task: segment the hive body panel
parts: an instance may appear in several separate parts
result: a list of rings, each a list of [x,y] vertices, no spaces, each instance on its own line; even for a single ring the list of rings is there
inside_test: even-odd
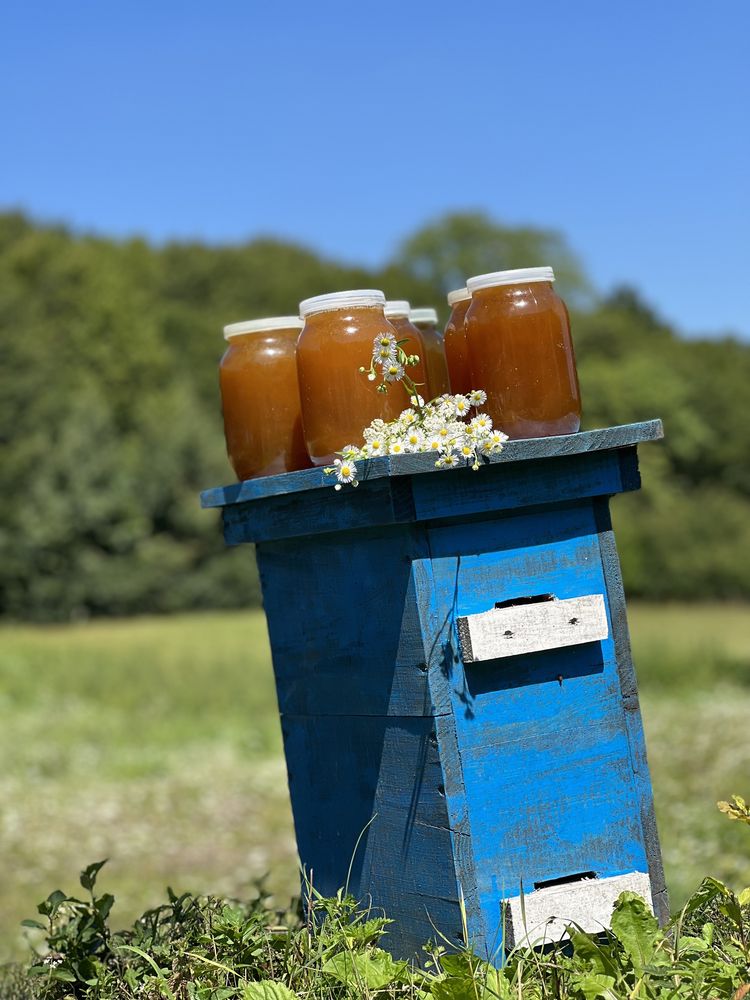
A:
[[[547,456],[539,453],[539,442],[514,442],[516,457],[479,469],[436,473],[417,455],[385,468],[373,461],[373,480],[339,494],[307,472],[304,487],[270,482],[267,496],[236,496],[224,511],[227,541],[256,541],[274,667],[300,859],[320,892],[333,893],[344,885],[395,919],[384,945],[398,955],[413,955],[437,930],[458,943],[465,909],[472,946],[494,961],[502,961],[504,946],[532,931],[517,926],[521,895],[532,893],[536,908],[578,906],[589,896],[604,913],[617,884],[650,886],[650,903],[663,919],[666,900],[620,577],[608,511],[609,496],[639,486],[634,438],[658,436],[653,424],[593,433],[560,438]],[[477,660],[459,640],[458,623],[517,602],[526,610],[510,618],[534,634],[531,652],[493,655],[491,643]],[[574,625],[548,601],[574,601],[575,609],[600,616],[582,641],[554,634]],[[548,648],[538,639],[549,630]]]

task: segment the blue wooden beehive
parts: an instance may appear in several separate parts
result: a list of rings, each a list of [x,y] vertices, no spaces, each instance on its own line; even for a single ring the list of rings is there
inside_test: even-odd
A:
[[[395,921],[385,943],[398,956],[412,955],[437,932],[459,943],[462,938],[462,902],[472,947],[497,962],[512,944],[563,937],[567,919],[594,931],[607,924],[614,900],[624,888],[642,893],[663,920],[667,905],[619,567],[609,514],[610,496],[640,487],[636,445],[663,436],[659,420],[566,436],[512,442],[484,468],[436,471],[432,455],[384,457],[362,464],[361,486],[337,492],[319,468],[251,481],[203,493],[203,506],[222,508],[226,543],[255,542],[271,644],[299,855],[317,890],[330,895],[347,882],[354,895],[384,909]]]

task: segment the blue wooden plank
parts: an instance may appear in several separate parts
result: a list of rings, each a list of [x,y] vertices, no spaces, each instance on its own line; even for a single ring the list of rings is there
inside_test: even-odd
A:
[[[282,721],[299,857],[320,893],[333,894],[350,878],[349,889],[356,897],[386,911],[396,921],[397,933],[385,944],[400,954],[412,955],[433,934],[428,917],[448,923],[451,932],[460,927],[459,896],[453,857],[452,837],[442,790],[443,779],[432,718],[287,716]]]
[[[492,463],[502,464],[632,446],[642,442],[657,440],[663,438],[663,428],[660,419],[612,427],[590,430],[571,435],[509,441],[501,454],[492,457]],[[200,495],[203,508],[219,507],[291,493],[330,488],[331,479],[318,468],[266,477],[206,490]],[[362,480],[372,480],[384,477],[434,472],[434,457],[429,455],[405,455],[401,456],[386,456],[359,463]]]
[[[607,512],[607,496],[640,486],[635,443],[662,436],[659,422],[510,445],[497,462],[481,470],[434,471],[430,457],[405,456],[364,463],[369,478],[356,490],[334,491],[318,470],[235,487],[234,500],[216,490],[207,505],[224,503],[227,541],[256,541],[269,626],[300,855],[323,893],[342,886],[358,836],[367,826],[352,866],[352,890],[398,920],[388,946],[397,954],[411,954],[436,929],[457,941],[463,896],[472,942],[491,958],[500,940],[502,899],[540,881],[592,870],[604,877],[647,868],[653,881],[657,914],[666,906],[633,669],[629,654],[621,583]],[[610,635],[605,641],[468,665],[459,661],[455,618],[491,609],[495,602],[542,593],[564,598],[603,592],[610,604]]]
[[[412,479],[412,490],[415,515],[419,521],[449,517],[456,518],[490,512],[562,502],[580,498],[615,494],[638,486],[629,471],[625,479],[618,451],[576,454],[545,460],[533,460],[509,466],[494,466],[474,472],[469,469],[459,470],[444,480],[440,472]],[[631,448],[632,460],[636,455]]]
[[[598,501],[594,506],[602,563],[607,591],[609,612],[613,627],[613,638],[630,748],[631,762],[638,795],[638,809],[648,861],[648,869],[651,881],[654,911],[664,925],[669,919],[670,912],[654,808],[651,782],[647,759],[646,746],[638,699],[636,676],[632,659],[622,578],[615,540],[612,530],[608,504]]]
[[[446,786],[449,812],[467,816],[480,919],[473,912],[471,924],[487,943],[499,934],[502,897],[518,894],[520,885],[592,870],[603,876],[646,869],[646,850],[640,821],[639,788],[633,772],[613,640],[466,666],[459,661],[455,632],[443,625],[441,639],[453,655],[441,654],[442,663],[452,662],[442,690],[433,690],[433,701],[444,708],[446,694],[452,700],[456,742],[441,744],[444,771],[459,778]],[[518,516],[429,529],[431,559],[419,564],[417,597],[427,630],[446,619],[487,610],[497,601],[551,592],[561,599],[606,591],[596,520],[589,502]]]
[[[345,715],[429,715],[434,711],[427,684],[424,649],[412,576],[412,560],[427,555],[426,540],[409,526],[392,529],[374,529],[259,545],[256,549],[262,584],[280,709],[282,713]]]
[[[492,465],[474,472],[470,469],[448,470],[421,476],[405,476],[380,479],[338,492],[333,489],[272,497],[226,507],[223,512],[225,541],[230,545],[353,530],[365,527],[441,519],[455,520],[483,513],[495,513],[533,506],[561,503],[581,498],[608,495],[638,488],[639,482],[635,449],[631,448],[605,452],[597,451],[560,457],[546,461],[537,460],[505,465]]]
[[[379,525],[403,523],[415,520],[409,480],[380,479],[336,492],[330,482],[327,489],[289,495],[280,495],[226,507],[223,512],[225,542],[229,545],[342,531]]]

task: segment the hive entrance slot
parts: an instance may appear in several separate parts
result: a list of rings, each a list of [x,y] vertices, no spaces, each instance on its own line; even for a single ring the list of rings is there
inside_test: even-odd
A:
[[[536,890],[548,888],[555,886],[565,885],[598,878],[596,873],[592,871],[586,871],[551,879],[534,882],[534,887]]]
[[[538,595],[517,598],[513,598],[503,601],[495,603],[494,608],[497,609],[541,603],[555,600],[554,594],[542,594]]]

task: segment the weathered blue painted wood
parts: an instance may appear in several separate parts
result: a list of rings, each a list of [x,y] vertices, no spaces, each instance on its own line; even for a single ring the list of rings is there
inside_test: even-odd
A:
[[[661,424],[654,421],[564,437],[511,443],[498,461],[478,470],[435,471],[431,456],[410,456],[366,462],[360,487],[336,493],[318,469],[204,493],[205,506],[222,506],[227,543],[255,541],[271,643],[299,852],[316,888],[328,894],[345,885],[396,920],[385,944],[397,955],[413,955],[437,928],[450,940],[460,940],[462,899],[472,945],[494,961],[502,961],[503,931],[521,893],[543,889],[550,881],[631,876],[634,884],[650,884],[653,906],[662,919],[667,905],[617,557],[608,514],[609,496],[640,487],[635,445],[661,436]],[[463,663],[456,627],[457,618],[488,612],[498,603],[537,598],[543,594],[562,600],[601,595],[606,603],[606,638],[575,645],[551,644],[537,652]]]
[[[659,439],[664,435],[660,419],[608,428],[590,430],[571,435],[509,441],[501,453],[490,458],[492,464],[556,457],[600,450],[617,449]],[[330,487],[331,481],[319,467],[286,474],[266,477],[206,490],[201,495],[201,503],[204,508],[218,507],[285,494]],[[430,455],[402,455],[398,456],[385,456],[362,463],[362,478],[368,480],[404,475],[411,475],[434,471],[434,457]]]
[[[435,471],[433,462],[430,474],[361,482],[359,487],[335,492],[329,479],[326,489],[259,499],[231,505],[224,509],[225,540],[229,545],[311,535],[443,518],[465,518],[470,515],[537,506],[585,497],[608,496],[640,487],[635,446],[630,446],[618,451],[596,451],[512,464],[491,464],[475,472],[469,468]],[[302,508],[305,513],[304,519],[297,516]]]
[[[663,923],[669,918],[669,904],[656,823],[646,751],[646,746],[639,704],[635,671],[632,659],[623,585],[608,503],[600,500],[592,504],[597,525],[601,558],[607,589],[613,639],[617,661],[623,705],[630,744],[630,756],[634,779],[639,788],[639,810],[647,856],[655,912]]]

